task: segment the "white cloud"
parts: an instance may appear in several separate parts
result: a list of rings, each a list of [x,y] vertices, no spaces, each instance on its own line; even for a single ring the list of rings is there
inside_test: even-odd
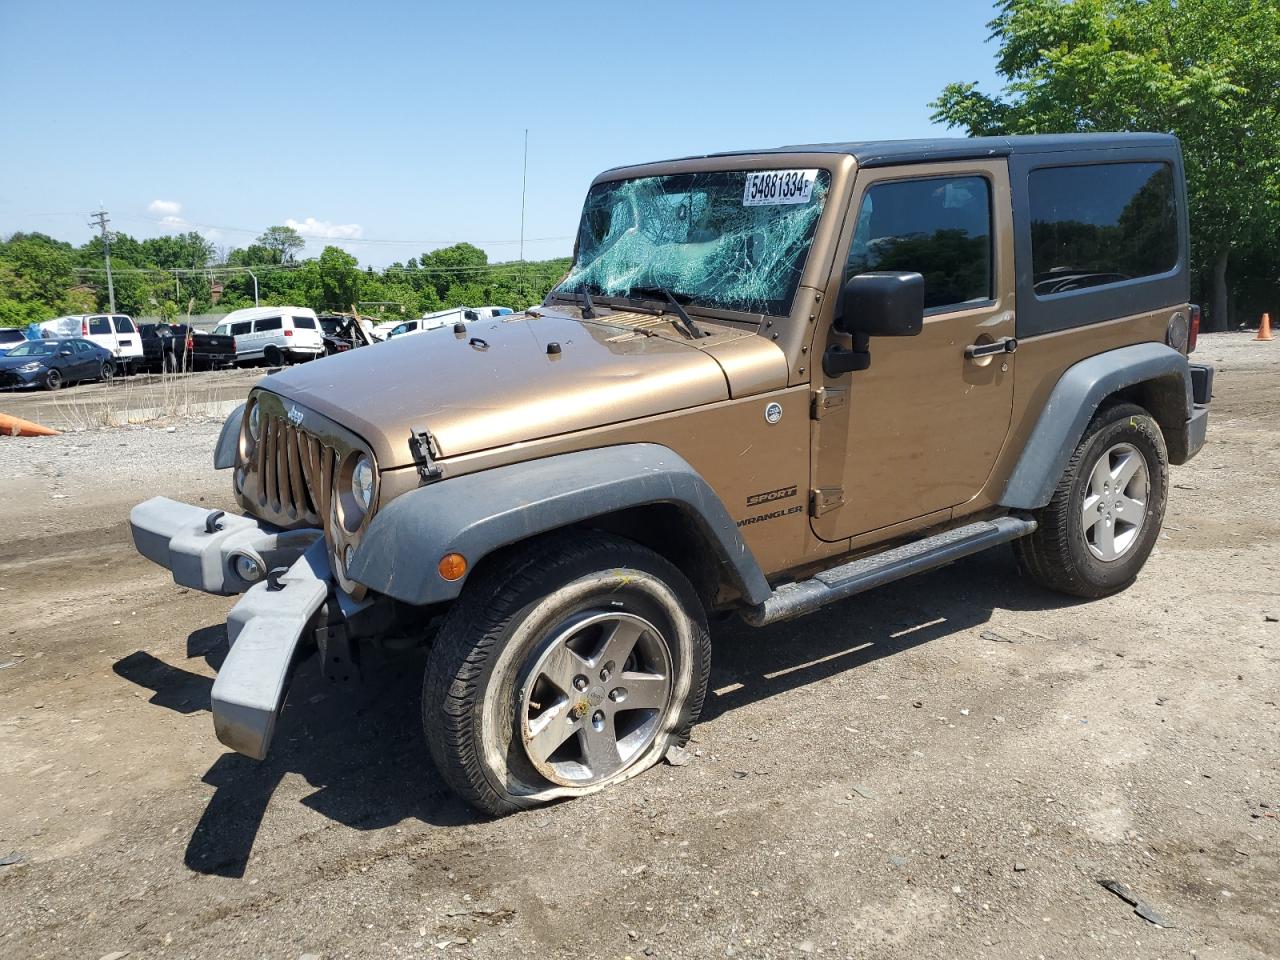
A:
[[[148,206],[148,211],[154,214],[161,215],[166,221],[177,218],[177,215],[181,213],[182,209],[182,204],[175,201],[163,200],[157,199],[152,201]]]
[[[292,218],[286,219],[285,224],[295,230],[304,237],[320,239],[359,239],[363,233],[363,227],[358,224],[337,224],[318,220],[313,217],[308,217],[301,222]]]

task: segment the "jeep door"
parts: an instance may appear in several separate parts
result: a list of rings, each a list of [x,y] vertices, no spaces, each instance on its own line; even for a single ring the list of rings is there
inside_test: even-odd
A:
[[[970,359],[965,349],[976,344],[996,350],[1014,336],[1014,275],[1011,204],[1006,160],[911,165],[859,170],[829,292],[826,323],[839,307],[839,292],[848,276],[871,271],[918,271],[925,280],[925,314],[922,332],[914,336],[870,338],[870,368],[833,377],[817,376],[811,529],[820,539],[834,541],[876,531],[892,537],[894,524],[921,526],[946,519],[981,493],[1010,430],[1013,394],[1012,352]],[[819,335],[817,349],[832,345],[849,346],[850,338],[830,329],[825,345]]]

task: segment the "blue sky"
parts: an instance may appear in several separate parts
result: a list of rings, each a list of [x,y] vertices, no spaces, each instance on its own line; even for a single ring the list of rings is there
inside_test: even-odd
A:
[[[529,128],[526,258],[567,255],[584,193],[593,175],[610,166],[712,151],[808,142],[938,135],[926,104],[951,80],[977,81],[995,90],[989,0],[773,3],[630,2],[412,3],[69,3],[52,0],[0,0],[0,125],[7,145],[0,153],[0,234],[36,229],[79,244],[90,237],[86,214],[104,203],[115,228],[139,237],[195,227],[221,246],[244,246],[268,225],[292,222],[311,238],[308,254],[337,241],[365,263],[381,266],[457,240],[477,242],[495,260],[516,259],[520,225],[522,137]]]

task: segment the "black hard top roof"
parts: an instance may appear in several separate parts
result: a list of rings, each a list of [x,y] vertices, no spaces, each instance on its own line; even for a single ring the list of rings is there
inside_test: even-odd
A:
[[[964,138],[943,138],[861,141],[785,146],[760,150],[742,150],[700,155],[706,157],[726,157],[772,153],[830,153],[851,155],[861,166],[868,167],[903,163],[1007,156],[1017,153],[1040,153],[1123,148],[1176,148],[1178,141],[1172,135],[1153,133],[1087,133]]]

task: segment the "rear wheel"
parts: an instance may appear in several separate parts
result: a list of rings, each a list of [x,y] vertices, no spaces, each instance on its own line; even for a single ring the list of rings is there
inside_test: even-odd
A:
[[[553,536],[524,547],[477,574],[452,609],[431,650],[424,685],[423,708],[424,731],[435,762],[447,782],[468,804],[498,816],[554,799],[593,792],[636,775],[659,760],[670,744],[683,743],[702,707],[710,664],[710,642],[702,606],[687,579],[664,558],[630,541],[592,533]]]
[[[104,382],[109,382],[114,379],[115,371],[115,365],[113,360],[107,359],[102,362],[100,370],[100,380]]]
[[[1167,497],[1168,458],[1160,427],[1142,407],[1121,402],[1101,409],[1085,431],[1049,504],[1037,512],[1038,529],[1031,535],[1013,543],[1022,570],[1039,584],[1066,594],[1094,598],[1117,592],[1132,583],[1144,565],[1160,533]]]

